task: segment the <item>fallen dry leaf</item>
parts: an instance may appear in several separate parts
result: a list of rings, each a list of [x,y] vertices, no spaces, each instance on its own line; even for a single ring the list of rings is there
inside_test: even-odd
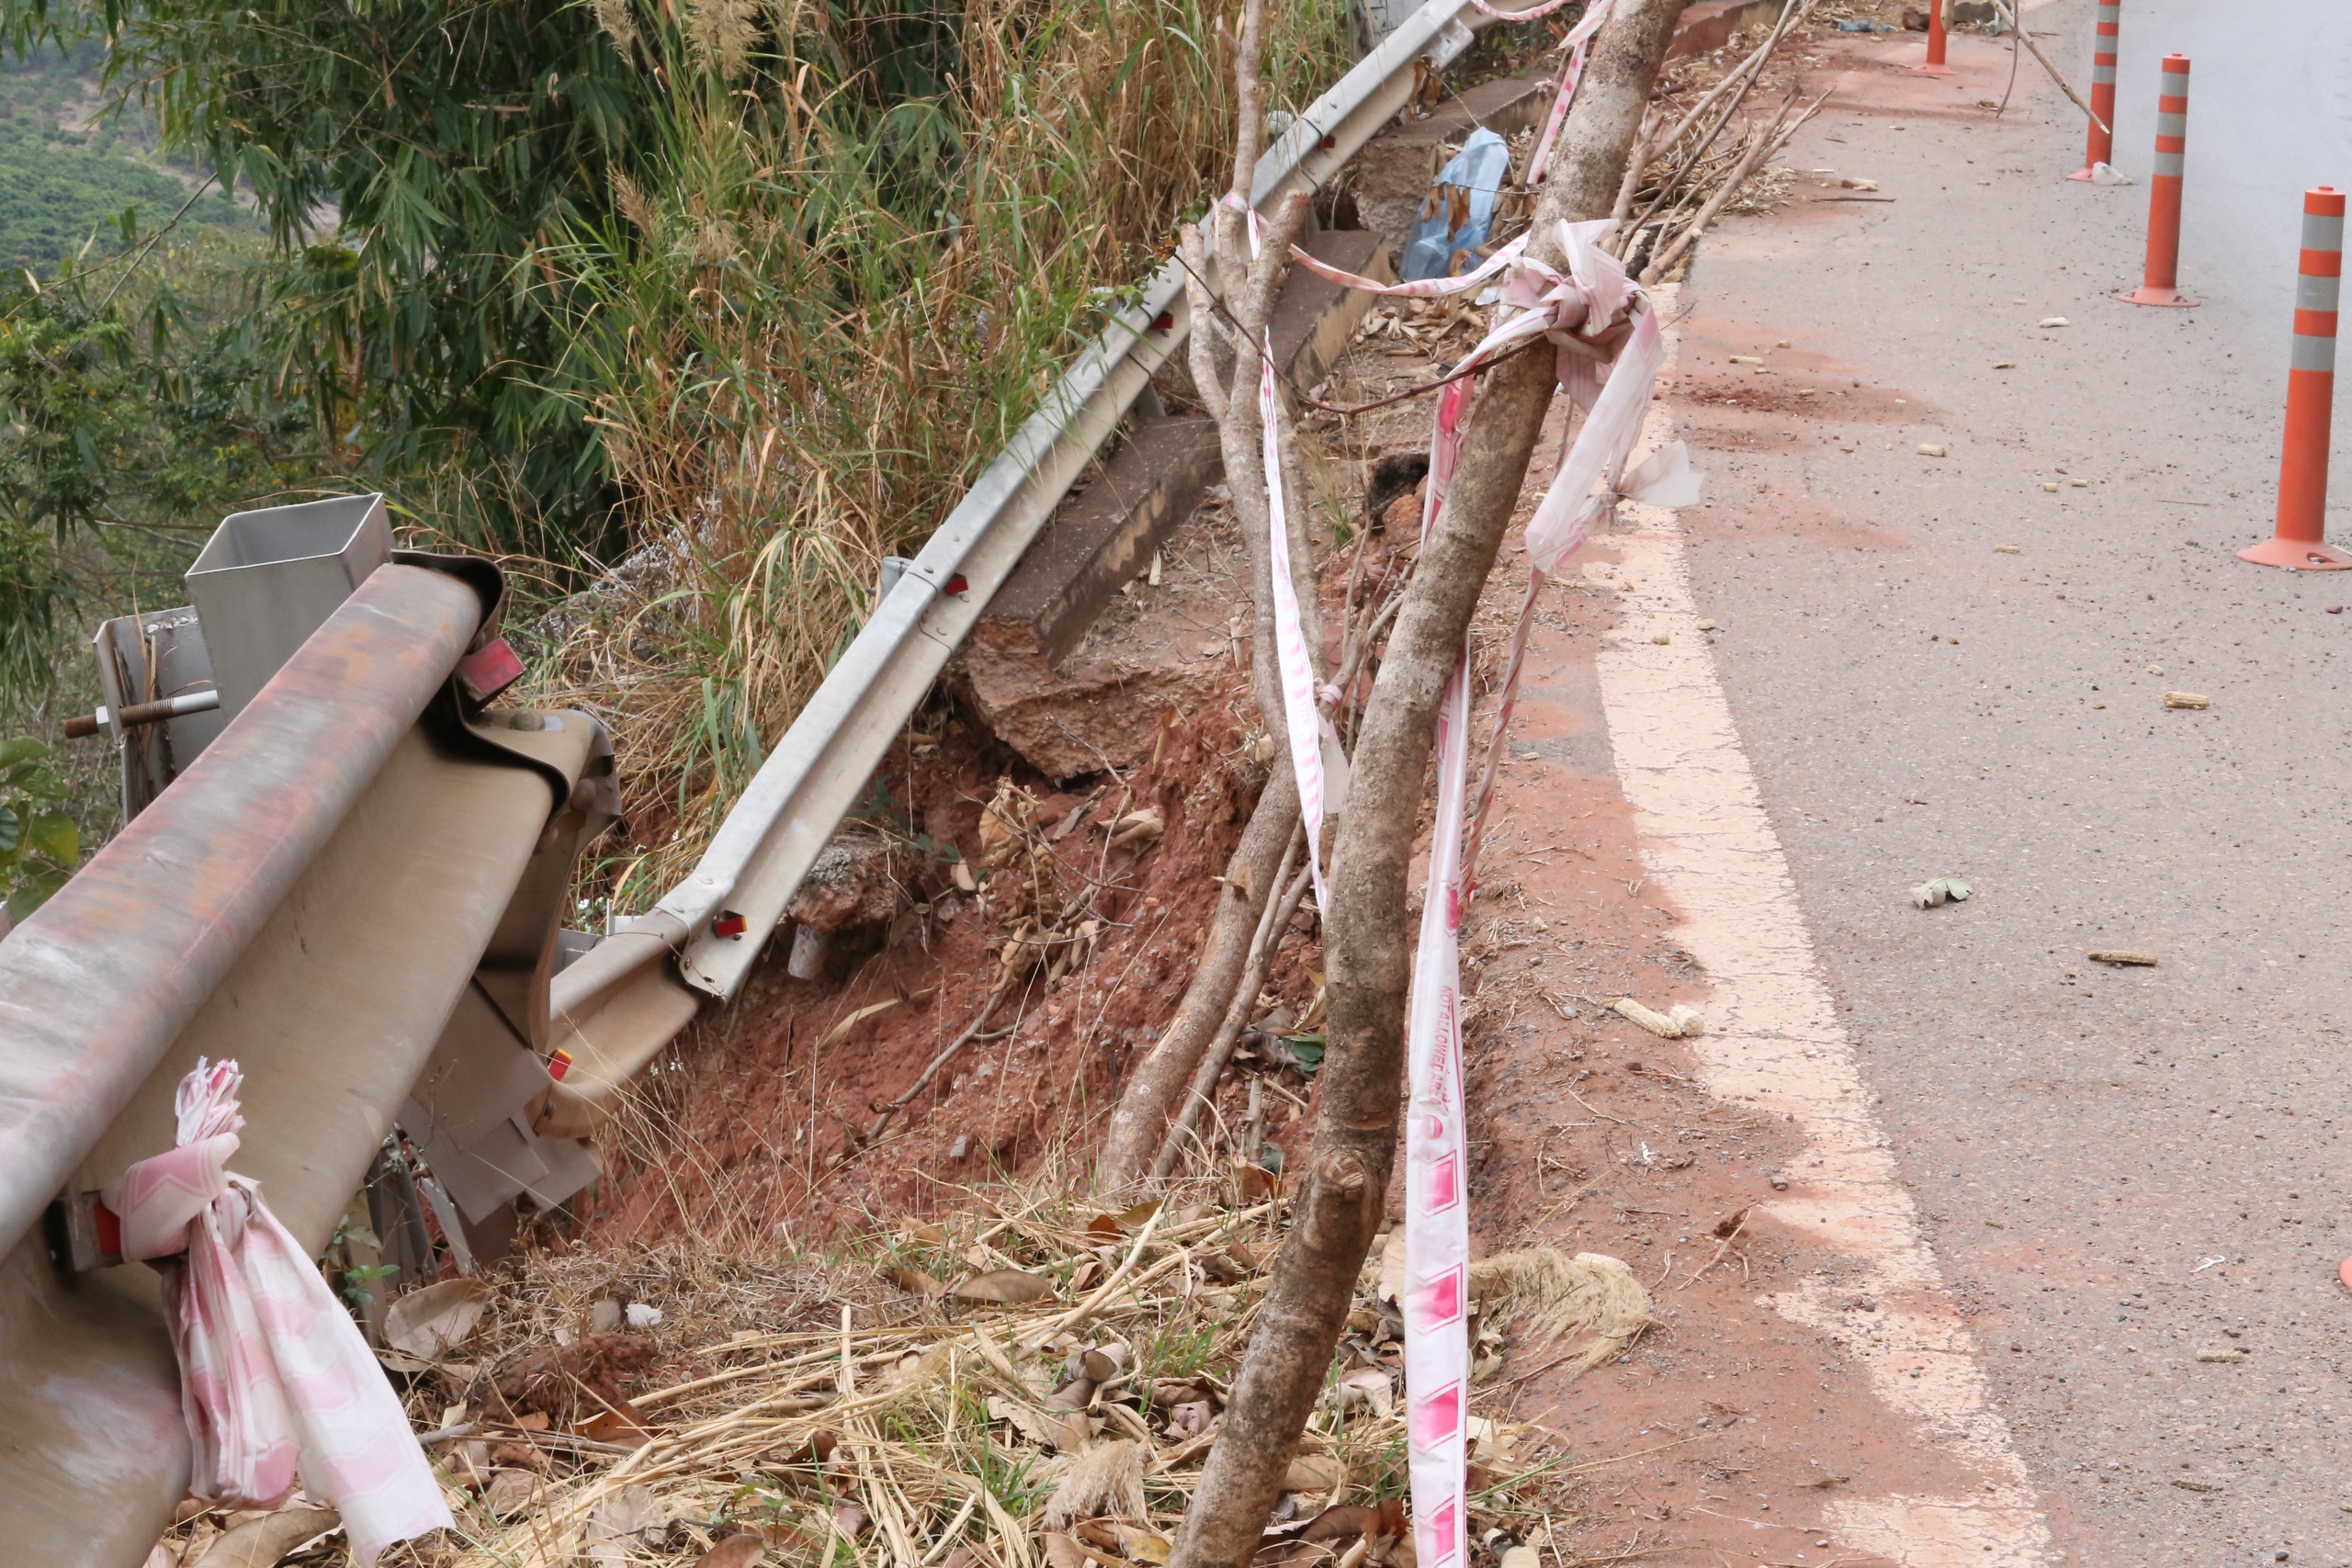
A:
[[[764,1558],[764,1541],[758,1534],[738,1534],[720,1542],[695,1561],[695,1568],[755,1568]]]
[[[1338,1505],[1323,1510],[1308,1521],[1297,1533],[1297,1540],[1311,1541],[1340,1540],[1377,1532],[1382,1511],[1374,1506]]]
[[[1023,1404],[1000,1396],[991,1396],[986,1404],[990,1420],[1001,1420],[1010,1424],[1025,1438],[1041,1446],[1057,1448],[1063,1434],[1059,1426]]]
[[[1119,820],[1106,845],[1106,849],[1116,849],[1131,843],[1150,841],[1159,839],[1164,831],[1164,823],[1157,812],[1148,808],[1142,808],[1129,813]]]
[[[1292,1459],[1286,1470],[1281,1490],[1293,1492],[1334,1493],[1345,1484],[1347,1472],[1343,1463],[1334,1455],[1299,1455]]]
[[[1074,1537],[1059,1531],[1044,1531],[1040,1537],[1049,1568],[1087,1568],[1090,1560],[1084,1550]]]
[[[617,1444],[633,1448],[641,1446],[654,1437],[656,1429],[626,1401],[620,1401],[615,1407],[594,1415],[577,1423],[575,1428],[580,1435],[594,1441]]]
[[[590,1562],[617,1563],[627,1561],[624,1542],[634,1540],[649,1546],[656,1544],[668,1529],[670,1515],[648,1487],[640,1484],[623,1487],[598,1503],[591,1513],[584,1533]]]
[[[1386,1372],[1372,1368],[1362,1368],[1344,1375],[1340,1381],[1342,1388],[1358,1392],[1368,1401],[1375,1417],[1385,1419],[1392,1412],[1394,1400],[1394,1388],[1390,1377]]]
[[[1237,1185],[1241,1200],[1246,1203],[1262,1202],[1276,1198],[1280,1188],[1280,1179],[1274,1172],[1254,1163],[1242,1163],[1236,1168]]]
[[[1113,1239],[1130,1234],[1153,1217],[1161,1206],[1161,1200],[1152,1200],[1136,1205],[1117,1214],[1101,1213],[1090,1220],[1087,1227],[1088,1235]]]
[[[331,1508],[295,1507],[239,1522],[216,1540],[191,1568],[275,1568],[281,1559],[306,1542],[341,1526],[340,1513]]]
[[[819,1053],[823,1053],[836,1043],[859,1023],[872,1016],[899,1004],[899,999],[893,997],[854,1010],[831,1027],[819,1042],[815,1049]]]
[[[1050,1280],[1019,1269],[1001,1269],[976,1276],[956,1286],[951,1293],[954,1299],[991,1304],[1020,1305],[1052,1299],[1057,1293]]]
[[[1214,1410],[1207,1401],[1180,1403],[1170,1409],[1168,1436],[1180,1440],[1196,1437],[1207,1432],[1214,1418]]]
[[[820,1429],[811,1434],[809,1440],[779,1462],[786,1466],[821,1464],[829,1461],[838,1446],[838,1435],[830,1430]]]
[[[479,1279],[460,1278],[443,1281],[401,1295],[386,1312],[384,1338],[395,1350],[429,1360],[439,1360],[471,1336],[494,1292],[491,1284]]]
[[[934,1298],[946,1289],[944,1283],[922,1269],[907,1265],[893,1264],[885,1268],[883,1274],[888,1281],[910,1293]]]
[[[503,1468],[494,1472],[482,1495],[483,1505],[495,1517],[507,1518],[521,1513],[529,1506],[538,1489],[537,1478],[531,1471],[513,1468]]]
[[[1048,1419],[1055,1435],[1052,1445],[1060,1452],[1074,1453],[1085,1448],[1102,1424],[1099,1418],[1091,1417],[1082,1411],[1057,1412]]]
[[[1150,1529],[1114,1521],[1112,1528],[1125,1557],[1131,1561],[1157,1565],[1166,1564],[1170,1557],[1171,1544],[1167,1538]]]
[[[1165,1408],[1186,1403],[1207,1400],[1209,1395],[1204,1384],[1194,1379],[1159,1378],[1150,1381],[1148,1394],[1149,1403],[1156,1407]]]

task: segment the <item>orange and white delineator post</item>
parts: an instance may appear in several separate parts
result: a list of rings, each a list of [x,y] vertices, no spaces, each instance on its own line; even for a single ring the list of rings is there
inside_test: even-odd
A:
[[[2189,57],[2170,53],[2163,61],[2143,277],[2142,288],[2120,297],[2128,303],[2186,308],[2196,303],[2180,295],[2177,288],[2189,68]]]
[[[2352,566],[2352,557],[2324,543],[2346,196],[2327,186],[2305,192],[2301,256],[2274,538],[2237,553],[2246,561],[2296,570],[2341,570]]]
[[[2098,6],[2095,50],[2090,89],[2090,114],[2085,167],[2069,177],[2077,181],[2090,181],[2098,164],[2112,164],[2115,96],[2120,26],[2120,0],[2101,0]]]
[[[1947,37],[1945,12],[1949,0],[1928,0],[1928,20],[1927,55],[1924,62],[1913,70],[1923,73],[1951,74],[1951,69],[1947,63]]]

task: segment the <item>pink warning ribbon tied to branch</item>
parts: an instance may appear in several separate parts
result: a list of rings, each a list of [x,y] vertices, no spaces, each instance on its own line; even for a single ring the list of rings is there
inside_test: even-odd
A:
[[[1474,411],[1471,373],[1548,339],[1558,380],[1582,423],[1524,533],[1532,569],[1518,618],[1475,807],[1466,811],[1471,706],[1469,639],[1466,635],[1438,714],[1438,799],[1408,1015],[1404,1318],[1410,1475],[1417,1555],[1422,1568],[1451,1568],[1464,1562],[1470,1349],[1466,1334],[1469,1255],[1460,1029],[1459,932],[1476,886],[1476,860],[1515,701],[1538,588],[1626,499],[1670,508],[1696,503],[1701,487],[1681,442],[1666,445],[1629,473],[1625,468],[1651,405],[1665,344],[1654,307],[1618,259],[1601,248],[1613,222],[1561,223],[1558,237],[1566,271],[1528,256],[1524,235],[1463,276],[1387,285],[1337,270],[1295,249],[1298,263],[1347,287],[1396,296],[1437,297],[1495,287],[1497,324],[1454,369],[1439,394],[1422,525],[1425,544],[1442,510]]]
[[[1547,164],[1581,79],[1590,39],[1611,13],[1614,0],[1594,0],[1556,47],[1565,51],[1566,57],[1556,94],[1543,131],[1529,162],[1526,182],[1531,186],[1541,183],[1548,168]],[[1524,22],[1544,17],[1566,4],[1566,0],[1549,0],[1524,10],[1502,10],[1483,0],[1470,0],[1470,5],[1491,18],[1507,22]]]
[[[162,1273],[165,1308],[181,1371],[183,1408],[193,1449],[191,1494],[201,1500],[241,1507],[275,1508],[300,1483],[338,1508],[356,1560],[368,1568],[387,1546],[453,1524],[435,1478],[379,1363],[315,1264],[263,1203],[257,1184],[226,1169],[241,1144],[237,1064],[199,1062],[176,1090],[177,1147],[131,1166],[99,1196],[121,1220],[123,1257],[149,1261]]]

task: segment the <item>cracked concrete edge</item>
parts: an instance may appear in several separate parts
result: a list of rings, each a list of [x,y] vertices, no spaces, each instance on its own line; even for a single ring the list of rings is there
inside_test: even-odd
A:
[[[1622,513],[1634,531],[1609,537],[1636,590],[1597,658],[1601,700],[1622,785],[1634,808],[1644,865],[1681,907],[1680,939],[1713,983],[1710,1033],[1694,1042],[1709,1091],[1793,1117],[1807,1138],[1787,1197],[1760,1207],[1764,1215],[1846,1253],[1864,1269],[1861,1290],[1880,1302],[1868,1314],[1848,1304],[1855,1288],[1810,1281],[1765,1301],[1792,1323],[1838,1336],[1865,1368],[1875,1396],[1918,1425],[1920,1440],[1969,1465],[1982,1477],[1983,1496],[1854,1498],[1827,1506],[1824,1517],[1849,1545],[1876,1551],[1909,1568],[2041,1568],[2057,1558],[2030,1481],[1975,1359],[1976,1342],[1951,1297],[1861,1079],[1851,1037],[1840,1027],[1778,838],[1766,814],[1694,607],[1682,534],[1672,513],[1629,503]],[[1672,413],[1663,398],[1650,411],[1639,453],[1668,438]],[[1672,320],[1671,290],[1659,290],[1662,314]]]

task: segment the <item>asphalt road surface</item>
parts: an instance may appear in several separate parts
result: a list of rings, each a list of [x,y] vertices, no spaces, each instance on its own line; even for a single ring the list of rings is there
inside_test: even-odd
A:
[[[1797,205],[1719,228],[1684,288],[1678,423],[1710,478],[1710,503],[1686,514],[1697,613],[1717,620],[1715,661],[1876,1106],[1956,1293],[1973,1305],[1985,1367],[2066,1562],[2102,1565],[2352,1562],[2352,1388],[2346,1381],[2352,1100],[2345,1074],[2352,823],[2345,791],[2352,573],[2283,573],[2233,558],[2269,532],[2289,333],[2279,290],[2206,288],[2232,229],[2267,248],[2237,263],[2293,274],[2294,252],[2228,205],[2195,217],[2184,287],[2209,301],[2198,310],[2136,310],[2114,297],[2137,280],[2147,187],[2098,188],[2063,178],[2081,163],[2081,122],[2027,60],[2008,114],[1990,115],[2009,71],[2005,48],[1961,37],[1950,83],[1896,73],[1911,40],[1858,41],[1815,68],[1839,93],[1782,162],[1800,171]],[[2327,87],[2319,108],[2256,97],[2240,124],[2199,96],[2190,191],[2276,186],[2269,146],[2342,109],[2338,49],[2321,60],[2263,17],[2312,6],[2129,3],[2127,71],[2160,52],[2148,15],[2199,13]],[[2064,0],[2032,13],[2061,62],[2088,60],[2089,5]],[[1967,903],[1921,912],[1905,889],[1945,874],[1973,886]],[[2110,969],[2086,957],[2095,948],[2153,952],[2155,967]],[[2167,690],[2210,695],[2210,711],[2166,709]],[[1874,179],[1886,201],[1855,201],[1843,178]]]
[[[2192,62],[2182,253],[2207,292],[2283,321],[2292,307],[2294,263],[2302,190],[2320,184],[2352,189],[2352,6],[2330,0],[2124,0],[2120,25],[2115,163],[2127,175],[2145,181],[2153,152],[2160,59],[2167,53],[2185,53]],[[2088,7],[2071,3],[2030,15],[2029,27],[2079,90],[2087,92],[2090,57]]]

